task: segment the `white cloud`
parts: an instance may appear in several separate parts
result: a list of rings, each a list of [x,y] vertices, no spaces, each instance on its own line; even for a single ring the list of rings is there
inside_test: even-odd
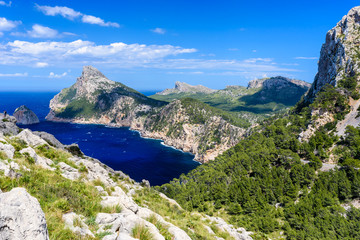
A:
[[[5,1],[0,1],[0,6],[12,7],[11,6],[12,2],[10,0],[7,4]]]
[[[315,57],[295,57],[295,59],[302,60],[316,60],[319,58]]]
[[[236,48],[229,48],[228,51],[238,51],[240,49]]]
[[[38,68],[43,68],[49,66],[49,64],[45,62],[38,62],[34,65]]]
[[[28,76],[28,73],[14,73],[8,74],[0,73],[0,77],[24,77]]]
[[[61,74],[55,74],[54,72],[50,72],[49,74],[49,78],[62,78],[66,76],[67,76],[67,72],[65,72]]]
[[[254,49],[254,50],[251,51],[254,53],[256,53],[258,51]]]
[[[121,26],[117,23],[113,22],[106,22],[102,19],[101,18],[90,15],[84,14],[80,12],[74,10],[74,9],[62,6],[57,6],[53,7],[49,6],[41,6],[35,3],[35,7],[44,14],[48,16],[54,16],[59,15],[70,20],[74,20],[78,18],[84,23],[93,24],[106,27],[114,27],[118,28]]]
[[[165,34],[166,32],[166,30],[162,28],[157,28],[149,30],[151,31],[158,34]]]
[[[37,4],[35,4],[36,8],[43,13],[48,16],[52,16],[61,15],[61,16],[70,20],[74,20],[74,19],[83,15],[83,14],[72,9],[67,7],[61,7],[57,6],[53,7],[47,6],[41,6]]]
[[[193,53],[197,51],[196,49],[179,47],[170,45],[161,45],[127,44],[120,42],[113,43],[105,45],[97,45],[93,42],[80,40],[70,42],[52,41],[31,42],[18,40],[4,44],[0,44],[0,65],[40,67],[45,67],[46,64],[64,68],[80,68],[84,65],[91,65],[102,66],[112,68],[135,69],[139,68],[168,70],[165,72],[183,72],[187,74],[224,75],[242,76],[247,78],[260,77],[265,74],[272,75],[285,75],[292,72],[297,72],[298,70],[274,61],[274,59],[268,58],[253,58],[241,60],[221,59],[193,58],[178,58],[187,53]],[[55,72],[52,77],[57,78]]]
[[[27,35],[30,37],[35,38],[54,38],[58,36],[58,31],[38,24],[36,24],[32,26],[32,30],[31,31],[27,31]]]
[[[112,43],[108,45],[96,45],[94,42],[79,40],[71,42],[63,42],[47,41],[34,43],[32,42],[17,40],[6,44],[0,44],[0,64],[11,65],[28,65],[33,66],[34,62],[45,62],[52,65],[78,65],[101,63],[109,65],[118,65],[124,67],[144,66],[149,65],[167,57],[174,56],[186,53],[193,53],[197,49],[187,49],[170,45],[155,45],[133,44],[127,44],[120,42]]]
[[[0,17],[0,32],[7,31],[9,31],[15,28],[20,24],[21,24],[21,21],[15,21],[7,20],[6,18],[2,17]]]
[[[83,15],[82,20],[82,22],[92,24],[101,25],[99,26],[109,27],[109,26],[118,28],[121,26],[117,23],[111,22],[106,22],[102,19],[101,18],[89,15]]]

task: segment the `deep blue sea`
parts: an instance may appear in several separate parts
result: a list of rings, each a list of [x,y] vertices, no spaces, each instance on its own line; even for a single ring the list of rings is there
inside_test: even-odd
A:
[[[175,149],[171,147],[164,146],[160,140],[149,139],[141,138],[139,133],[128,128],[111,128],[101,125],[86,125],[66,123],[57,123],[45,121],[45,117],[49,111],[49,101],[57,92],[0,92],[0,112],[6,110],[9,114],[13,113],[15,109],[21,105],[25,105],[35,112],[40,120],[39,124],[24,126],[20,126],[36,131],[43,131],[51,133],[60,141],[65,144],[77,143],[86,155],[96,158],[116,170],[120,170],[127,174],[136,181],[140,181],[145,178],[150,181],[151,185],[160,185],[180,176],[182,173],[186,173],[197,167],[199,163],[193,161],[194,156]],[[143,92],[144,94],[150,95],[155,92]]]

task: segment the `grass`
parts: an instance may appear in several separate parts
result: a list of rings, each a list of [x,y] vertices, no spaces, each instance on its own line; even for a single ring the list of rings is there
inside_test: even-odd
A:
[[[5,160],[8,158],[6,153],[4,151],[0,151],[0,159]]]
[[[62,220],[62,216],[64,213],[72,211],[76,213],[90,218],[97,215],[102,209],[100,204],[101,198],[95,187],[91,184],[78,181],[72,181],[62,177],[55,172],[43,169],[35,165],[27,164],[31,171],[22,171],[22,177],[17,179],[13,179],[6,177],[0,177],[0,185],[3,191],[9,191],[13,188],[18,187],[24,187],[33,196],[38,199],[46,218],[50,239],[80,239],[77,235],[66,229]]]
[[[114,206],[110,206],[102,207],[102,208],[101,212],[106,213],[111,213],[109,214],[116,213],[120,213],[122,211],[122,207],[120,205],[116,205]]]
[[[167,225],[161,223],[156,216],[156,215],[153,214],[146,220],[156,226],[162,236],[164,236],[165,240],[171,240],[175,237],[168,231],[168,226],[165,226]]]
[[[191,239],[200,240],[204,239],[211,240],[216,240],[215,236],[209,233],[205,226],[205,225],[209,225],[208,221],[203,218],[205,217],[201,214],[196,212],[190,212],[180,208],[176,205],[172,204],[166,200],[161,197],[158,192],[153,189],[147,189],[143,189],[138,191],[133,197],[135,202],[142,206],[146,206],[153,211],[161,216],[169,222],[175,225],[185,231],[189,235]],[[218,234],[223,236],[225,240],[232,240],[233,238],[226,234],[219,231]],[[157,222],[152,215],[148,220],[150,222]],[[161,227],[158,227],[159,231],[161,231]],[[165,228],[167,227],[161,226]]]
[[[134,228],[132,230],[132,237],[136,238],[140,240],[153,240],[154,238],[152,234],[150,233],[149,229],[145,227],[146,226],[140,224],[136,224]]]
[[[36,148],[36,153],[41,156],[45,157],[52,160],[55,164],[58,164],[59,162],[63,162],[72,167],[76,169],[80,168],[72,161],[68,159],[73,156],[69,153],[63,150],[57,149],[44,144]]]

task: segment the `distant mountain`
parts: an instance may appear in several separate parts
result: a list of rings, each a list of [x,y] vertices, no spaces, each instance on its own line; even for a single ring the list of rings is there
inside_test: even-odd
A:
[[[194,86],[186,83],[177,81],[175,84],[175,88],[170,89],[166,89],[163,91],[156,94],[159,95],[167,95],[171,94],[188,93],[212,93],[217,91],[201,85]]]
[[[213,159],[219,154],[236,144],[250,125],[248,121],[237,118],[230,114],[193,99],[186,99],[170,103],[150,98],[118,82],[111,81],[95,68],[87,65],[74,85],[69,88],[64,89],[50,101],[50,111],[46,119],[53,121],[63,121],[79,123],[90,123],[110,125],[116,127],[126,126],[139,131],[144,136],[163,140],[167,144],[194,154],[197,161],[206,162]],[[188,85],[178,84],[178,89],[188,89]]]
[[[308,90],[311,85],[303,81],[286,78],[279,76],[270,78],[258,79],[250,81],[248,87],[236,86],[227,86],[226,89],[210,92],[169,91],[165,90],[167,94],[156,94],[149,97],[154,99],[171,102],[171,101],[187,97],[196,99],[215,107],[228,111],[235,112],[247,112],[259,114],[269,114],[277,112],[292,106],[299,101],[302,95]]]

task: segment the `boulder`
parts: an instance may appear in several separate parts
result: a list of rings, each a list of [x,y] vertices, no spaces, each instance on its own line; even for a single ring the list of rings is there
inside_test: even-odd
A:
[[[65,224],[65,227],[69,229],[78,235],[85,237],[86,236],[95,237],[93,233],[90,231],[88,227],[83,220],[84,220],[84,217],[81,215],[77,215],[76,213],[72,212],[65,214],[62,217]],[[74,222],[77,221],[80,226],[74,226]]]
[[[25,129],[18,134],[15,136],[21,140],[25,141],[28,145],[33,146],[38,146],[42,145],[47,144],[47,142],[38,136],[34,134],[28,129]]]
[[[44,168],[51,170],[56,170],[50,166],[54,164],[52,160],[46,158],[40,157],[42,156],[37,155],[34,149],[30,147],[28,147],[23,149],[19,152],[22,154],[26,154],[25,153],[29,154],[30,157],[33,158],[36,164],[39,165]]]
[[[33,197],[23,188],[13,188],[10,192],[2,193],[0,195],[0,239],[33,240],[38,240],[49,239],[49,238],[45,216],[37,199]]]
[[[16,109],[13,115],[16,119],[17,120],[17,124],[23,125],[27,125],[39,123],[39,120],[35,113],[28,108],[24,105],[23,105]]]
[[[74,168],[63,162],[61,162],[58,164],[62,172],[62,176],[68,179],[73,180],[77,180],[80,176],[80,174],[78,170]]]
[[[63,149],[64,147],[64,145],[53,136],[53,135],[46,132],[36,131],[34,131],[33,134],[34,134],[45,140],[48,144],[54,147]]]
[[[12,145],[8,144],[4,144],[0,142],[0,151],[2,151],[6,154],[8,158],[12,159],[14,155],[15,149]]]

